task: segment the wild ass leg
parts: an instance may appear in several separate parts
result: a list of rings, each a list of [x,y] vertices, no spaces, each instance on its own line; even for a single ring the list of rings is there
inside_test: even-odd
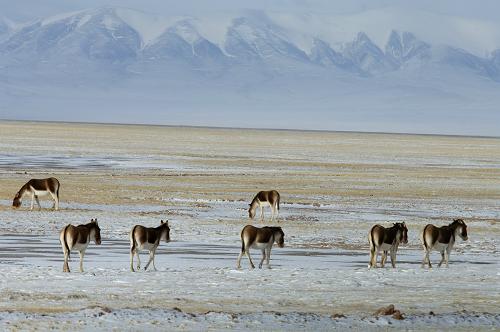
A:
[[[259,205],[260,209],[260,221],[263,222],[264,220],[264,210],[262,205]]]
[[[57,211],[59,208],[59,204],[58,199],[56,195],[56,194],[53,193],[49,191],[49,193],[54,201],[52,208]]]
[[[376,249],[377,248],[371,248],[370,251],[370,257],[369,268],[376,267],[376,263],[378,252]]]
[[[140,261],[139,250],[137,247],[135,250],[135,253],[137,257],[137,270],[140,270],[140,265],[141,265]]]
[[[397,250],[395,249],[390,251],[391,263],[392,267],[395,268],[396,266],[396,256]]]
[[[255,267],[255,266],[252,261],[249,250],[249,248],[245,250],[245,252],[248,258],[252,269],[256,268]]]
[[[272,223],[275,219],[276,211],[276,203],[270,205],[271,211],[271,221]]]
[[[270,256],[272,247],[271,247],[267,249],[266,250],[266,264],[269,269],[271,268],[270,263]]]
[[[441,252],[441,256],[442,258],[438,265],[438,267],[441,267],[442,263],[445,261],[445,252],[444,248]]]
[[[275,210],[275,218],[278,223],[279,221],[279,215],[278,202],[276,202],[274,206]]]
[[[79,250],[80,258],[80,272],[84,272],[83,267],[83,259],[85,254],[85,250],[81,250],[80,252]]]
[[[430,255],[430,249],[429,249],[424,246],[424,252],[423,261],[421,267],[424,268],[427,261],[429,268],[433,268],[432,267],[429,255]]]
[[[154,248],[149,251],[150,258],[148,262],[145,267],[145,270],[147,270],[148,266],[152,263],[153,263],[153,267],[155,271],[157,271],[155,266],[154,264],[154,260],[156,248]]]
[[[36,202],[39,208],[39,210],[41,210],[41,206],[37,195],[34,195]]]
[[[370,257],[368,267],[369,268],[375,267],[374,266],[373,262],[374,258],[374,257],[376,253],[375,248],[370,247]]]
[[[449,266],[448,264],[449,260],[449,257],[451,250],[452,249],[446,249],[445,254],[445,260],[446,268],[450,267]]]
[[[69,260],[69,252],[66,250],[64,250],[64,259],[63,268],[63,272],[70,272],[68,260]]]
[[[424,268],[426,263],[427,257],[427,249],[424,245],[424,253],[422,262],[421,267],[422,268]]]
[[[241,250],[237,260],[237,269],[241,269],[241,264],[240,266],[241,259],[244,253],[243,250],[242,251]]]
[[[262,249],[262,258],[260,262],[259,267],[261,270],[264,261],[266,257],[266,250],[264,249]]]
[[[388,251],[383,251],[381,257],[381,267],[384,268],[385,264],[387,259]]]
[[[133,246],[130,250],[130,268],[132,272],[136,272],[135,271],[133,267],[133,262],[135,253],[135,249]]]
[[[30,210],[32,211],[34,207],[34,201],[35,195],[36,194],[32,193],[31,198],[31,203]]]

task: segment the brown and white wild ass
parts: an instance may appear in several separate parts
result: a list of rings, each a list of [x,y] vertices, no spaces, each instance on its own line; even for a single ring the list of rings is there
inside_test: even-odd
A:
[[[437,227],[431,224],[425,226],[421,234],[421,239],[424,250],[424,256],[422,264],[424,268],[427,261],[429,268],[432,267],[429,256],[432,250],[439,251],[441,254],[442,258],[437,267],[441,267],[443,260],[448,268],[449,255],[454,245],[455,241],[457,235],[461,237],[465,242],[468,238],[467,231],[467,226],[462,219],[454,219],[452,223],[448,225],[440,227]]]
[[[237,269],[241,268],[240,262],[243,254],[246,254],[249,260],[251,267],[255,268],[251,258],[249,249],[252,248],[261,249],[263,255],[258,268],[262,268],[262,265],[265,259],[269,269],[270,267],[270,259],[271,249],[274,243],[278,244],[279,247],[284,248],[284,233],[281,227],[268,227],[268,226],[260,228],[251,225],[247,225],[242,229],[241,234],[242,247],[237,262]]]
[[[396,254],[400,243],[408,243],[407,234],[408,230],[405,223],[394,223],[392,227],[386,228],[380,225],[376,225],[372,227],[369,233],[370,255],[369,268],[377,266],[377,257],[379,252],[382,251],[381,266],[383,268],[386,261],[388,252],[390,252],[392,268],[395,268],[396,260]]]
[[[91,219],[91,223],[74,226],[70,224],[64,227],[60,233],[60,240],[64,255],[64,259],[63,272],[70,272],[68,261],[70,257],[71,250],[75,249],[79,251],[80,257],[80,272],[83,272],[83,259],[87,248],[91,240],[96,244],[100,246],[101,242],[100,229],[97,222],[97,219]]]
[[[257,207],[261,208],[260,209],[260,218],[262,222],[264,218],[264,214],[263,210],[264,206],[270,206],[272,214],[271,217],[271,221],[273,221],[276,214],[276,219],[278,218],[279,210],[280,198],[280,194],[275,190],[271,190],[269,191],[261,191],[257,194],[249,205],[249,218],[252,219],[255,217]]]
[[[144,269],[146,270],[152,261],[154,270],[156,271],[154,260],[156,250],[161,240],[168,242],[170,241],[170,229],[168,225],[168,219],[165,223],[162,219],[160,226],[153,228],[149,228],[139,225],[135,225],[130,232],[130,268],[132,272],[134,272],[133,263],[134,254],[137,254],[137,269],[140,270],[140,263],[139,250],[145,249],[149,251],[150,258]]]
[[[59,208],[59,193],[60,183],[56,178],[52,177],[51,178],[41,179],[31,179],[24,185],[21,188],[16,194],[13,201],[13,207],[17,208],[21,206],[23,196],[27,195],[31,195],[31,206],[30,210],[33,210],[35,199],[38,206],[41,210],[41,206],[38,197],[41,196],[50,195],[54,201],[53,209],[58,210]]]

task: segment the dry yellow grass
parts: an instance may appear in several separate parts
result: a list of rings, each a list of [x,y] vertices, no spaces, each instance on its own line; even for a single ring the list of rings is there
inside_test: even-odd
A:
[[[250,194],[259,189],[276,188],[286,194],[284,201],[316,202],[325,204],[339,196],[353,201],[359,198],[388,198],[429,199],[433,198],[454,199],[500,199],[500,139],[484,138],[377,134],[254,130],[81,124],[18,122],[0,122],[0,141],[3,154],[62,156],[61,165],[54,164],[46,166],[2,165],[0,197],[10,199],[23,183],[31,177],[57,176],[62,182],[61,195],[63,200],[86,203],[115,203],[128,204],[153,202],[162,196],[216,199],[247,200]],[[76,156],[82,158],[87,157],[134,158],[138,166],[143,162],[157,160],[158,168],[136,169],[101,168],[97,169],[69,168],[64,166],[66,160]],[[167,169],[161,169],[164,163]]]

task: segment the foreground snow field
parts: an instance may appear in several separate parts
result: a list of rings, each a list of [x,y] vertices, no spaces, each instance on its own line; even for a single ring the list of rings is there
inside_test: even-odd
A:
[[[200,330],[213,329],[266,330],[384,329],[487,330],[500,329],[500,254],[499,250],[500,180],[500,140],[474,138],[235,130],[24,123],[0,122],[0,279],[0,328],[5,329],[108,329],[145,330],[168,329]],[[270,268],[250,270],[245,256],[242,271],[235,268],[240,246],[239,231],[248,221],[247,204],[258,189],[278,188],[282,196],[279,225],[285,230],[285,249],[273,248]],[[418,234],[427,223],[448,224],[455,217],[463,217],[469,226],[469,242],[458,240],[448,268],[421,269],[422,254]],[[172,242],[160,245],[156,260],[157,271],[130,273],[128,232],[134,224],[154,226],[162,219],[169,219]],[[384,224],[404,220],[409,226],[409,244],[400,248],[397,267],[368,270],[367,232],[374,223]],[[78,273],[78,253],[72,253],[71,274],[62,274],[62,253],[57,234],[66,223],[85,223],[97,217],[101,228],[102,246],[90,245],[84,263],[85,273]],[[19,211],[9,208],[14,194],[28,178],[54,175],[61,180],[61,211],[52,211],[46,199],[42,211],[28,211],[28,200]],[[396,320],[390,316],[374,317],[373,312],[391,303],[404,314],[405,320]],[[262,148],[260,136],[272,137],[272,149]],[[251,257],[258,263],[261,253],[254,249]],[[430,258],[437,264],[440,255],[434,252]],[[143,251],[142,262],[144,267],[147,255]]]

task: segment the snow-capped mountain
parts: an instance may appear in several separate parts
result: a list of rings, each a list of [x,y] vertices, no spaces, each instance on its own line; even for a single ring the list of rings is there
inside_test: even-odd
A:
[[[226,34],[226,39],[224,47],[227,53],[239,61],[254,60],[258,60],[278,62],[287,59],[304,62],[309,60],[305,52],[286,39],[280,29],[265,16],[261,15],[253,15],[246,17],[239,17],[234,19]]]
[[[413,59],[426,60],[431,57],[431,48],[429,44],[419,40],[410,32],[404,32],[401,34],[393,30],[390,35],[387,43],[385,47],[385,54],[395,63],[400,65]]]
[[[205,62],[221,62],[226,58],[219,47],[202,36],[188,19],[184,19],[175,23],[162,34],[145,47],[141,52],[141,56],[147,60],[152,61],[164,60],[167,61],[181,61],[199,65]]]
[[[277,67],[284,66],[289,68],[290,62],[308,66],[337,67],[344,70],[371,75],[397,70],[403,65],[411,61],[425,62],[436,61],[446,65],[468,68],[481,75],[496,79],[498,75],[498,54],[494,54],[489,58],[481,58],[464,50],[445,45],[431,45],[419,39],[412,33],[391,31],[384,49],[375,44],[365,32],[359,32],[355,39],[342,45],[336,49],[322,39],[311,36],[311,49],[301,49],[288,38],[286,29],[279,26],[263,13],[250,13],[246,16],[237,17],[232,20],[225,33],[224,44],[219,45],[204,36],[195,18],[180,18],[175,20],[153,39],[148,41],[121,16],[118,9],[105,7],[50,18],[23,25],[13,32],[7,24],[0,22],[0,34],[9,34],[8,38],[0,42],[0,53],[4,61],[25,65],[34,62],[72,63],[83,60],[119,64],[129,64],[140,61],[157,62],[166,65],[170,63],[183,62],[198,66],[203,65],[223,64],[230,66],[252,62],[257,62]]]
[[[0,44],[0,53],[13,59],[27,63],[52,60],[62,63],[72,63],[76,60],[103,61],[112,62],[122,62],[135,58],[141,46],[141,38],[138,33],[116,15],[115,11],[110,8],[102,8],[97,10],[86,11],[66,16],[39,21],[24,26],[10,36],[7,40]]]
[[[104,107],[111,113],[104,121],[112,121],[113,115],[132,107],[152,109],[157,116],[166,108],[187,111],[202,110],[224,115],[207,115],[206,123],[189,123],[190,116],[181,112],[173,123],[248,126],[259,126],[262,115],[272,109],[280,115],[264,125],[274,127],[303,127],[311,129],[364,129],[327,124],[329,112],[341,112],[341,123],[352,122],[352,109],[362,112],[366,119],[378,118],[381,111],[398,108],[402,112],[444,112],[452,105],[465,111],[469,109],[492,114],[500,87],[500,48],[483,57],[453,45],[429,43],[413,32],[392,29],[382,43],[371,38],[370,31],[360,31],[352,40],[336,41],[319,30],[298,31],[279,23],[291,21],[275,19],[262,12],[243,12],[216,26],[204,18],[190,17],[159,18],[128,10],[105,7],[44,18],[32,22],[11,24],[0,21],[0,99],[0,118],[23,112],[29,113],[31,107],[50,109],[45,115],[63,108],[60,93],[83,109],[94,108],[98,117],[105,116],[98,109]],[[227,109],[235,107],[249,110],[257,114],[250,124],[237,122],[238,116]],[[319,113],[305,120],[300,117],[304,109]],[[130,119],[120,116],[120,121],[138,122],[130,109]],[[402,128],[395,131],[426,131],[424,124],[421,129]],[[283,117],[283,113],[298,112],[296,117]],[[78,117],[78,120],[96,120]],[[203,119],[197,114],[196,121]]]

